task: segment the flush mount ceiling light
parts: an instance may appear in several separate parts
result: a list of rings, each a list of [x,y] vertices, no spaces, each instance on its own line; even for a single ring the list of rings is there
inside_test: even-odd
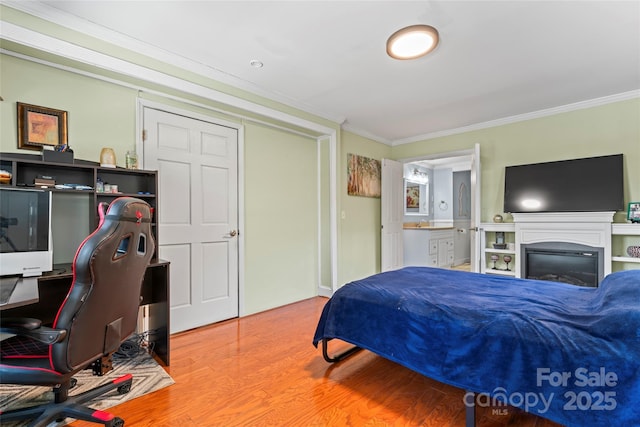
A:
[[[390,57],[397,59],[415,59],[425,55],[435,49],[439,41],[439,36],[438,32],[434,27],[427,25],[413,25],[401,29],[392,34],[387,41],[387,52]]]
[[[262,68],[264,66],[263,62],[262,62],[258,60],[251,60],[249,65],[255,68]]]

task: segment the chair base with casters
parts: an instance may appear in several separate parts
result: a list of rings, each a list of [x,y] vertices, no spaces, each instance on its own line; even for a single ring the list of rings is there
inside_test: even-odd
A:
[[[83,405],[95,398],[115,390],[120,394],[125,394],[130,391],[133,378],[131,374],[126,374],[110,382],[74,396],[67,396],[72,380],[53,388],[55,398],[52,403],[30,407],[16,409],[0,413],[0,423],[20,420],[33,419],[29,427],[45,427],[54,421],[59,421],[67,417],[90,422],[102,424],[108,427],[124,427],[124,420],[106,411],[92,409]]]

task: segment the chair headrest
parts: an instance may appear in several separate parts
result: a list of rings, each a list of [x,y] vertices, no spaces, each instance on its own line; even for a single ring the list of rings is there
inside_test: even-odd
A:
[[[106,220],[127,221],[139,223],[151,223],[151,214],[149,205],[142,201],[141,200],[129,197],[121,197],[114,200],[110,205],[105,217]]]

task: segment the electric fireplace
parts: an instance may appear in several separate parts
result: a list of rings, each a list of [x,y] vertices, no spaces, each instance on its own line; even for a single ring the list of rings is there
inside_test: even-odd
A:
[[[530,279],[545,280],[568,283],[579,286],[592,287],[597,287],[604,276],[604,252],[602,248],[561,242],[546,242],[533,244],[522,245],[523,261],[522,276]]]

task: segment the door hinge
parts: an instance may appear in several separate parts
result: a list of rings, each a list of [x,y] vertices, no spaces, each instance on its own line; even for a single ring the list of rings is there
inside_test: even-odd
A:
[[[142,130],[142,141],[146,141],[147,137],[147,132],[146,130]]]

